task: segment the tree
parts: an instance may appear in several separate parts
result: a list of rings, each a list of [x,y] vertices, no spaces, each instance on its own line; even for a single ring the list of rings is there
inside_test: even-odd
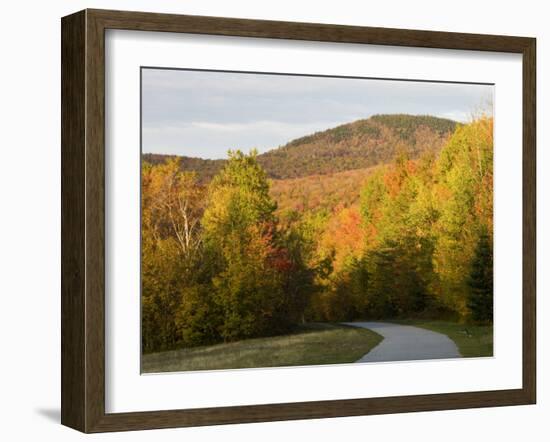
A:
[[[154,165],[144,162],[142,169],[142,343],[144,351],[149,352],[172,348],[182,339],[178,317],[185,295],[197,280],[201,270],[201,242],[200,221],[204,208],[204,189],[195,181],[195,174],[188,172],[181,172],[179,159],[172,159],[162,164]]]
[[[269,195],[269,186],[265,172],[257,162],[257,151],[252,151],[249,156],[237,150],[228,152],[229,160],[220,173],[214,177],[209,186],[208,208],[205,212],[202,222],[205,232],[205,241],[224,241],[225,236],[233,232],[245,232],[249,226],[262,224],[269,229],[275,221],[274,213],[276,208],[276,204]]]
[[[439,216],[434,228],[435,247],[434,252],[434,268],[438,278],[433,285],[434,293],[446,307],[456,312],[464,319],[469,313],[467,302],[470,291],[468,278],[480,229],[484,226],[492,232],[493,170],[493,121],[489,118],[482,118],[458,128],[444,147],[436,164],[436,170],[434,191],[437,199]]]
[[[283,261],[285,257],[277,240],[277,221],[274,214],[276,205],[269,195],[269,185],[264,171],[257,162],[255,150],[248,156],[239,151],[229,151],[229,160],[224,168],[212,181],[209,187],[209,203],[202,222],[204,230],[205,245],[209,253],[214,257],[215,275],[212,279],[215,303],[220,308],[222,319],[220,327],[220,336],[227,341],[273,333],[288,326],[288,319],[281,313],[285,311],[282,274],[286,265]]]
[[[332,216],[325,228],[320,240],[320,246],[327,250],[334,250],[334,270],[339,271],[350,258],[360,258],[364,248],[365,237],[362,222],[361,215],[357,207],[336,207]]]
[[[368,295],[368,315],[377,319],[394,317],[398,311],[395,299],[397,294],[395,285],[397,253],[394,244],[386,244],[384,246],[368,252],[365,259],[369,276]]]
[[[491,322],[493,318],[493,258],[491,241],[487,231],[484,227],[480,233],[474,257],[472,264],[468,282],[471,290],[468,299],[468,306],[473,320],[479,322]]]
[[[281,231],[281,246],[272,258],[272,264],[281,274],[283,283],[282,292],[285,299],[282,305],[286,307],[282,314],[287,317],[290,322],[294,323],[305,322],[306,310],[311,303],[311,296],[320,288],[314,279],[322,272],[321,265],[317,260],[315,252],[315,243],[304,223],[298,221]]]
[[[157,239],[174,238],[184,256],[192,253],[200,246],[201,238],[200,231],[200,222],[204,209],[204,189],[196,182],[196,175],[192,172],[181,172],[180,158],[171,158],[166,163],[154,166],[144,162],[142,174],[143,178],[142,194],[143,198],[143,221],[146,226]]]
[[[370,278],[366,263],[364,259],[349,255],[346,261],[340,269],[332,276],[330,290],[325,299],[330,305],[325,306],[325,311],[326,319],[333,321],[350,321],[359,318],[364,318],[368,313],[369,302],[368,293]]]

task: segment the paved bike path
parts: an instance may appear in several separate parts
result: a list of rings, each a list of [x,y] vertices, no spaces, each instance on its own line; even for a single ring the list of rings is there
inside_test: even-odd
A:
[[[355,362],[373,362],[419,360],[454,358],[459,358],[461,355],[456,345],[450,338],[445,335],[418,327],[381,322],[353,322],[344,324],[351,326],[369,329],[385,337],[380,343],[368,353]]]

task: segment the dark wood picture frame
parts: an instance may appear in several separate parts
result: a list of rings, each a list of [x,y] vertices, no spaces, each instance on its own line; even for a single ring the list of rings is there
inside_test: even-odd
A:
[[[62,424],[84,432],[98,432],[331,417],[528,404],[536,403],[536,175],[536,42],[534,38],[347,26],[102,10],[84,10],[62,19],[62,336]],[[105,412],[105,257],[105,29],[117,29],[350,43],[515,53],[522,54],[523,62],[523,361],[523,385],[520,389],[308,402],[109,414]]]

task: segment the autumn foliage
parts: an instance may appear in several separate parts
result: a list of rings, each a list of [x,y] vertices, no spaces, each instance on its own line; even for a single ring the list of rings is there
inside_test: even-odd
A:
[[[493,119],[482,117],[466,125],[453,126],[442,120],[425,120],[442,128],[436,132],[403,116],[391,119],[381,116],[371,122],[342,127],[340,131],[315,134],[298,142],[301,147],[327,138],[336,146],[344,146],[348,130],[358,146],[362,136],[392,130],[393,161],[374,166],[364,161],[349,170],[326,171],[326,162],[318,173],[301,177],[292,171],[286,180],[270,180],[255,151],[247,155],[238,151],[230,152],[228,160],[211,169],[212,178],[202,178],[182,165],[185,158],[142,163],[142,345],[145,352],[285,333],[303,321],[340,321],[425,316],[492,322]],[[272,155],[294,155],[289,151]],[[411,151],[410,139],[416,147]]]

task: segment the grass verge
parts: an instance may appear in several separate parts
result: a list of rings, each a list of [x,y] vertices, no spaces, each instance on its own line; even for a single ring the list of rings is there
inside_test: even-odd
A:
[[[287,335],[271,337],[251,339],[229,343],[148,354],[142,356],[142,373],[152,373],[178,371],[228,369],[266,367],[332,364],[354,362],[367,353],[383,339],[380,335],[369,330],[337,324],[315,324],[302,325],[296,332]]]
[[[444,334],[454,341],[463,357],[482,357],[493,356],[493,325],[472,325],[455,323],[446,321],[430,320],[391,320],[391,322],[415,326],[423,328]]]

